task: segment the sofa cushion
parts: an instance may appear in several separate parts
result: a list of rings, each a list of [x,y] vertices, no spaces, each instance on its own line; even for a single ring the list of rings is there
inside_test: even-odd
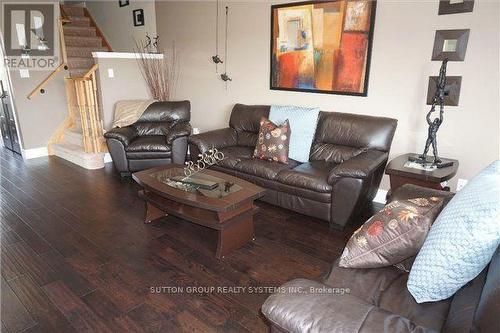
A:
[[[143,137],[139,137],[134,140],[125,148],[127,152],[141,152],[145,151],[164,152],[170,152],[171,148],[166,142],[166,136],[145,136]]]
[[[310,156],[310,161],[318,161],[320,160],[332,163],[336,163],[339,164],[356,156],[362,153],[364,149],[338,145],[326,143],[314,143],[311,149]]]
[[[127,159],[132,160],[153,159],[166,159],[171,158],[172,154],[171,155],[171,151],[164,152],[158,151],[138,151],[136,152],[125,152],[126,154]]]
[[[367,302],[383,309],[408,318],[417,324],[426,327],[439,331],[443,325],[447,317],[450,305],[450,300],[431,303],[418,304],[409,293],[405,286],[408,278],[408,273],[391,266],[379,268],[359,269],[354,269],[342,268],[338,266],[339,259],[333,263],[330,275],[323,281],[328,286],[340,288],[349,288],[351,295],[355,296]]]
[[[266,160],[255,159],[242,159],[242,161],[234,166],[234,169],[245,173],[257,176],[268,179],[275,179],[279,172],[284,170],[291,169],[298,165],[298,162],[290,159],[288,164],[283,164],[283,163],[264,161]]]
[[[317,126],[318,116],[320,109],[318,108],[313,108],[294,106],[284,106],[272,105],[270,110],[269,119],[276,124],[281,124],[288,120],[292,134],[290,137],[289,152],[289,157],[303,163],[308,162],[309,160],[310,152]]]
[[[328,175],[335,165],[336,164],[320,161],[314,161],[312,162],[304,163],[290,170],[284,170],[279,173],[276,180],[284,184],[302,188],[306,188],[314,191],[326,193],[332,191],[332,187],[328,182]]]
[[[439,213],[443,202],[442,198],[435,197],[415,198],[398,201],[392,201],[355,231],[353,235],[348,242],[340,259],[340,266],[346,268],[372,268],[388,266],[397,264],[410,257],[414,257],[420,249],[434,220]]]
[[[261,125],[258,136],[258,140],[253,155],[254,158],[288,164],[289,157],[288,156],[289,151],[290,135],[291,135],[289,123],[287,120],[281,125],[277,125],[271,121],[264,117],[260,121]]]
[[[262,313],[269,319],[271,323],[284,332],[371,332],[432,332],[426,327],[420,326],[409,319],[377,307],[347,293],[342,287],[336,288],[329,288],[322,284],[314,281],[303,279],[296,279],[286,283],[279,288],[280,292],[271,295],[262,306]]]
[[[238,146],[250,146],[255,147],[257,139],[257,134],[260,128],[260,121],[262,117],[268,118],[269,114],[270,106],[262,105],[253,105],[235,104],[232,110],[229,125],[232,128],[237,132]]]
[[[314,142],[317,143],[328,143],[340,146],[344,146],[356,148],[373,149],[387,152],[390,148],[397,124],[397,120],[389,118],[334,112],[320,112],[319,120]]]
[[[496,160],[477,175],[459,192],[455,196],[443,210],[432,227],[412,267],[408,283],[408,289],[418,302],[428,302],[437,301],[448,298],[464,285],[475,277],[487,266],[500,243],[500,160]]]
[[[248,159],[252,158],[253,150],[255,150],[251,147],[239,146],[230,146],[232,147],[227,147],[219,150],[224,154],[224,159],[217,164],[220,166],[226,168],[233,169],[235,165],[243,159]]]

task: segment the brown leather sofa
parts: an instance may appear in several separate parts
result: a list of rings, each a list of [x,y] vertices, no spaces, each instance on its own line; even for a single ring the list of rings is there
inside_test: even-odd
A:
[[[106,142],[115,167],[121,176],[126,176],[133,172],[171,163],[184,164],[187,154],[187,139],[191,132],[190,119],[190,101],[166,101],[151,103],[136,123],[122,128],[113,128],[105,133]]]
[[[343,228],[361,209],[366,203],[374,198],[382,177],[397,124],[396,119],[332,112],[320,112],[315,138],[310,151],[309,163],[302,163],[292,160],[288,165],[274,162],[270,162],[252,158],[260,126],[261,117],[268,117],[271,106],[235,104],[231,114],[229,127],[189,137],[189,146],[192,159],[196,159],[198,155],[214,147],[222,151],[227,158],[213,168],[250,181],[267,189],[266,194],[261,200],[304,214],[328,221],[333,228]]]
[[[416,303],[406,287],[408,273],[394,267],[388,267],[372,269],[347,269],[338,267],[338,260],[334,262],[328,275],[320,282],[304,279],[295,279],[283,285],[284,292],[271,295],[262,306],[262,312],[269,321],[272,332],[442,332],[449,333],[472,332],[500,332],[499,310],[500,302],[500,252],[498,248],[489,266],[473,280],[463,287],[451,298],[438,302]],[[413,185],[404,185],[392,195],[391,200],[412,198],[426,196],[441,196],[446,198],[446,204],[453,195],[448,192],[427,189]],[[312,287],[317,292],[300,294],[297,290],[310,291]],[[340,294],[348,288],[350,293]],[[338,288],[329,290],[324,288]]]

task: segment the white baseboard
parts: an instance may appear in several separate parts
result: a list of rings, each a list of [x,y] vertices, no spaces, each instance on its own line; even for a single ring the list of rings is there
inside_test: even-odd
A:
[[[387,190],[379,189],[378,189],[377,193],[374,199],[373,200],[374,202],[384,204],[386,203],[386,196],[388,192]]]
[[[109,153],[105,153],[104,158],[104,163],[111,163],[112,161],[111,155]]]
[[[40,147],[38,148],[26,149],[22,149],[22,153],[23,159],[27,159],[26,160],[35,158],[48,156],[48,148],[46,147]]]

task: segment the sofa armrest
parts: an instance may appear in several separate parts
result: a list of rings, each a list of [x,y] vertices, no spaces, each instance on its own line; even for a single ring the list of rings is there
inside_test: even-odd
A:
[[[104,133],[104,137],[107,139],[115,139],[119,141],[126,147],[130,144],[130,142],[136,138],[137,136],[137,131],[134,127],[130,126],[125,126],[127,127],[115,128],[114,128]]]
[[[191,126],[189,122],[178,122],[171,127],[168,133],[166,138],[167,144],[171,145],[174,140],[181,137],[189,136],[191,133]]]
[[[347,293],[340,293],[342,286],[338,286],[337,290],[314,281],[303,279],[296,279],[286,283],[279,288],[279,292],[272,295],[266,300],[262,307],[262,312],[271,323],[281,331],[298,333],[303,332],[360,332],[364,333],[373,332],[432,332],[429,329],[416,325],[407,318],[381,309]]]
[[[363,179],[367,178],[372,173],[381,165],[387,161],[389,153],[375,150],[368,150],[336,166],[329,174],[328,181],[330,184],[334,184],[339,178],[345,177]]]
[[[213,148],[221,149],[226,147],[233,146],[237,144],[237,134],[235,130],[231,128],[225,128],[190,136],[189,141],[190,145],[195,145],[198,149],[200,153],[204,153],[210,149]]]

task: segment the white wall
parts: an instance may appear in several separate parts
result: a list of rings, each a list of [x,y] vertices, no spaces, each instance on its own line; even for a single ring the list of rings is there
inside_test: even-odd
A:
[[[463,79],[459,106],[445,108],[445,120],[438,134],[439,148],[443,157],[457,158],[460,162],[459,174],[452,183],[459,177],[467,179],[500,155],[499,65],[500,1],[476,0],[473,13],[437,16],[439,0],[430,1],[380,0],[377,5],[368,97],[358,97],[269,90],[270,1],[229,2],[230,12],[228,72],[233,79],[226,89],[216,73],[210,58],[214,53],[215,26],[214,1],[156,1],[157,29],[165,47],[174,40],[182,63],[175,99],[190,99],[192,106],[192,124],[204,131],[226,126],[233,103],[285,104],[317,106],[326,111],[340,111],[397,118],[399,122],[391,153],[392,156],[408,152],[420,152],[425,142],[426,128],[425,116],[429,108],[426,104],[427,83],[429,76],[438,74],[440,63],[430,61],[436,29],[471,29],[465,62],[451,62],[448,66],[448,75],[461,75]],[[227,4],[221,1],[220,14],[223,22],[223,7]],[[385,178],[382,188],[388,188],[388,182]],[[223,37],[223,23],[220,30]]]
[[[144,79],[143,78],[136,58],[96,58],[95,60],[99,65],[99,69],[97,73],[98,77],[99,93],[101,112],[105,130],[110,130],[114,117],[114,109],[116,102],[123,100],[146,99],[151,99],[150,94]],[[114,77],[110,78],[108,74],[109,69],[113,69]]]
[[[134,51],[135,45],[135,40],[139,43],[144,42],[146,38],[146,32],[150,36],[156,36],[156,21],[155,4],[154,0],[130,0],[130,5],[123,7],[119,7],[118,0],[86,0],[85,4],[92,16],[98,26],[115,52],[130,52]],[[145,25],[136,27],[133,23],[133,10],[144,9]]]
[[[45,69],[44,71],[30,70],[30,78],[21,78],[18,70],[11,70],[10,73],[12,94],[20,132],[22,147],[24,149],[30,149],[46,147],[50,138],[65,118],[67,113],[66,95],[64,81],[65,71],[59,72],[53,80],[45,87],[46,93],[42,95],[39,94],[28,101],[27,95],[51,73]],[[59,44],[56,38],[55,45],[55,54],[59,54]],[[0,8],[0,29],[3,29],[3,17]],[[59,18],[59,7],[55,6],[55,17]],[[52,0],[34,0],[40,2],[51,2],[58,3],[58,1]],[[21,2],[35,2],[32,0],[22,0]]]

